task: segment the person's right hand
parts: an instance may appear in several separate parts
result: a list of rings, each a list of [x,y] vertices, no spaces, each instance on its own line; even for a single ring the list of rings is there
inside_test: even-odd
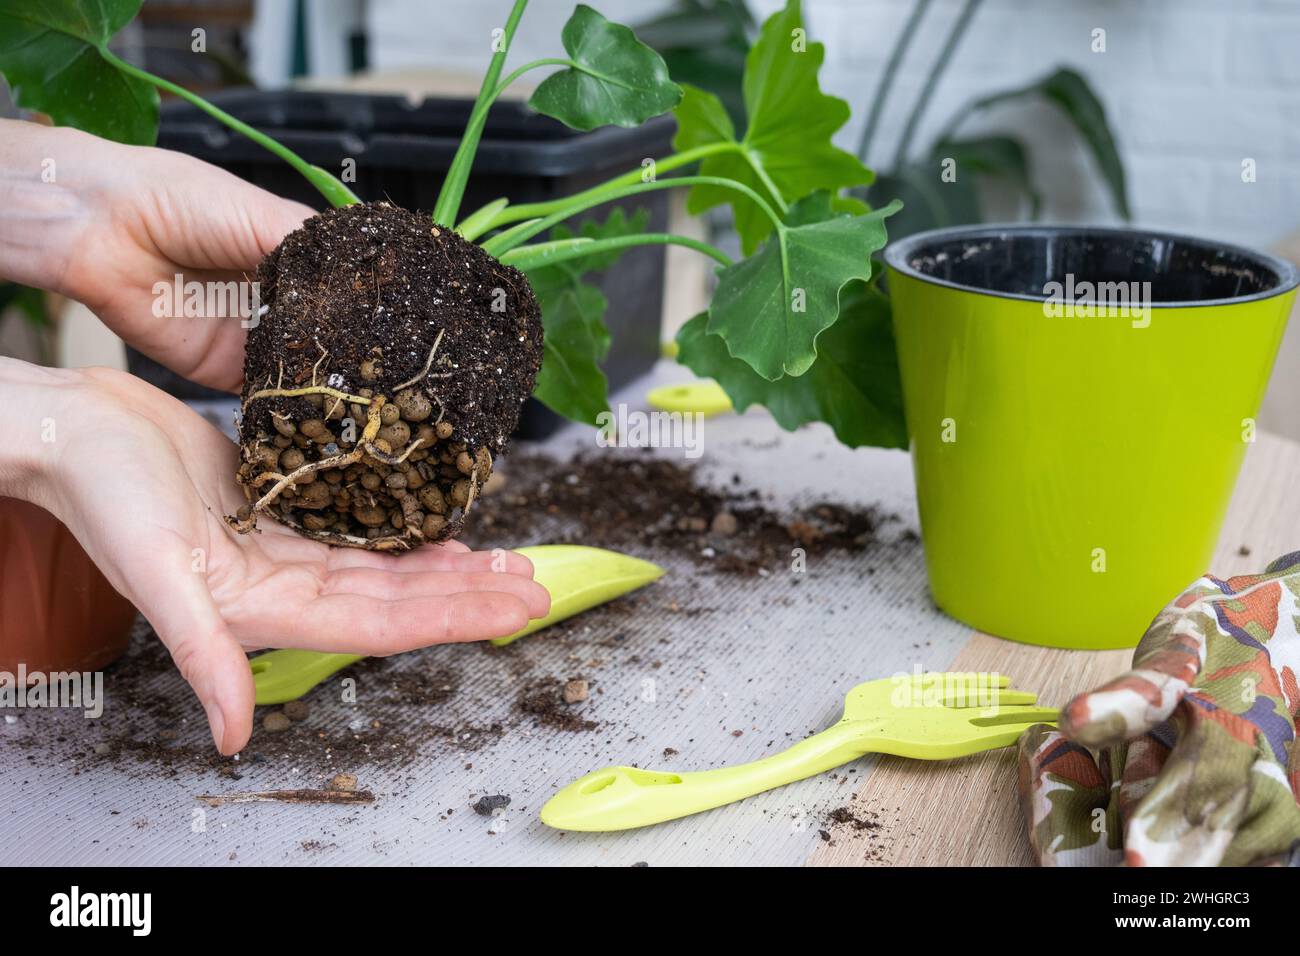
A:
[[[206,710],[217,747],[227,755],[241,750],[251,735],[254,689],[245,650],[287,647],[382,656],[431,644],[501,637],[548,613],[550,595],[532,579],[532,563],[513,552],[474,553],[458,543],[426,546],[401,556],[330,547],[303,537],[265,516],[254,534],[237,535],[223,519],[246,502],[233,477],[239,460],[236,446],[186,406],[130,375],[105,369],[77,371],[43,369],[0,358],[0,383],[13,427],[0,454],[0,493],[25,498],[51,511],[66,524],[116,589],[135,604],[155,629]],[[54,441],[43,441],[42,428],[52,423]]]
[[[75,130],[0,119],[0,277],[67,295],[85,304],[130,345],[188,379],[220,389],[238,392],[242,378],[245,329],[236,319],[202,319],[153,315],[155,282],[171,284],[178,273],[186,283],[253,279],[258,262],[314,210],[278,197],[198,159],[165,150],[121,145]]]

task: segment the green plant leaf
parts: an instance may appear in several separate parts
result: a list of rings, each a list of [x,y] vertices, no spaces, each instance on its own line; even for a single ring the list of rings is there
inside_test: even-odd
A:
[[[1022,193],[1030,202],[1030,218],[1037,218],[1042,208],[1042,198],[1032,179],[1027,151],[1021,141],[1009,136],[989,136],[963,139],[947,139],[938,141],[932,148],[932,163],[940,167],[945,159],[954,159],[957,167],[957,179],[969,178],[971,174],[994,177],[1004,180]]]
[[[917,232],[943,227],[985,221],[980,201],[979,176],[990,176],[1002,179],[1018,189],[1029,201],[1031,218],[1037,218],[1041,207],[1041,196],[1031,181],[1026,150],[1021,143],[1009,137],[992,136],[959,140],[941,140],[933,146],[930,157],[925,160],[908,164],[894,174],[880,174],[868,195],[876,201],[897,197],[903,200],[904,208],[890,223],[890,238],[897,240]],[[945,160],[956,160],[956,178],[944,179]]]
[[[562,42],[570,58],[570,66],[545,78],[528,101],[534,110],[559,120],[572,128],[585,131],[606,125],[636,127],[651,118],[671,110],[681,99],[682,91],[670,78],[665,62],[654,50],[640,42],[628,27],[610,22],[589,6],[579,4],[563,29]]]
[[[976,178],[960,175],[955,182],[943,182],[938,159],[921,163],[910,163],[895,174],[881,173],[868,192],[868,201],[879,202],[898,197],[903,203],[903,209],[889,223],[890,239],[897,240],[918,232],[945,226],[978,222],[982,219]]]
[[[701,89],[683,84],[683,98],[673,112],[679,128],[672,143],[676,152],[684,152],[696,147],[721,142],[737,143],[734,126],[727,111],[718,97]]]
[[[1102,102],[1085,78],[1074,69],[1062,68],[1026,87],[981,98],[974,105],[974,109],[982,109],[1020,98],[1041,97],[1058,108],[1074,125],[1097,162],[1117,210],[1125,220],[1131,218],[1127,192],[1125,171]]]
[[[530,283],[541,305],[544,325],[544,346],[543,363],[533,395],[557,413],[572,420],[594,425],[599,414],[608,410],[608,382],[599,365],[598,353],[607,346],[608,332],[604,332],[603,344],[595,330],[604,330],[603,314],[608,304],[600,290],[586,283],[570,281],[559,272],[559,267],[548,267],[529,274]]]
[[[671,76],[680,83],[687,83],[715,94],[724,104],[733,124],[743,129],[745,122],[742,88],[745,59],[750,47],[749,34],[756,24],[744,0],[680,0],[676,7],[653,19],[635,24],[634,29],[641,41],[657,50],[664,59]]]
[[[31,326],[38,329],[48,329],[52,324],[45,307],[45,293],[38,289],[13,283],[4,282],[0,284],[0,316],[11,307],[17,309]]]
[[[718,285],[708,311],[708,332],[724,337],[729,353],[749,364],[761,377],[773,381],[784,375],[803,375],[818,355],[817,337],[839,317],[841,290],[853,280],[868,280],[872,274],[871,255],[887,243],[884,220],[901,206],[897,202],[863,216],[841,216],[810,222],[830,209],[824,194],[815,194],[791,208],[789,219],[799,225],[783,225],[756,254],[720,271]]]
[[[722,338],[708,333],[705,313],[693,318],[678,332],[679,360],[698,375],[716,380],[740,412],[754,403],[767,408],[781,427],[790,431],[815,420],[828,423],[839,440],[850,447],[869,446],[906,449],[908,442],[888,299],[873,285],[856,281],[843,291],[840,319],[819,338],[819,356],[805,374],[770,381],[757,374],[747,363],[730,355]]]
[[[526,271],[528,278],[541,307],[544,329],[544,356],[534,395],[559,415],[594,426],[598,414],[608,410],[608,382],[600,367],[610,348],[610,335],[603,319],[608,303],[599,289],[582,281],[583,274],[608,268],[618,256],[607,252]],[[614,209],[603,223],[587,219],[580,224],[577,237],[596,240],[643,232],[649,216],[643,209],[629,217],[622,207]],[[575,238],[575,233],[562,225],[551,231],[554,239]]]
[[[701,90],[687,91],[676,113],[679,129],[673,145],[678,151],[715,142],[734,142],[737,149],[705,158],[701,165],[700,174],[727,177],[749,185],[779,211],[811,192],[823,189],[835,192],[844,187],[871,183],[873,174],[855,156],[832,145],[831,137],[850,118],[849,104],[820,90],[818,75],[825,53],[823,45],[804,40],[800,0],[788,0],[786,7],[769,18],[746,59],[743,92],[748,123],[743,138],[737,142],[730,120],[719,98]],[[688,210],[695,214],[724,203],[732,203],[744,253],[749,254],[771,233],[772,224],[753,202],[730,191],[710,186],[695,186],[688,197]]]
[[[71,126],[102,137],[129,144],[153,145],[158,123],[158,93],[151,85],[121,72],[102,56],[112,36],[135,17],[142,0],[45,0],[39,4],[23,0],[0,0],[0,71],[8,81],[17,105],[48,114],[56,124]]]

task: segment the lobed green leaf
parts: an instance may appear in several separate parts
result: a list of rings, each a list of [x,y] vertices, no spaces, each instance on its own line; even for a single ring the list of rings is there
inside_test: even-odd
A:
[[[634,127],[673,108],[681,99],[682,91],[670,78],[664,61],[653,49],[640,42],[628,27],[612,23],[586,4],[579,4],[563,29],[562,41],[571,65],[543,79],[529,100],[529,105],[537,111],[559,120],[572,128],[585,131],[606,125]]]
[[[752,405],[766,406],[782,429],[791,430],[816,421],[828,423],[840,441],[851,447],[907,448],[908,441],[888,299],[873,285],[855,281],[843,293],[839,320],[820,337],[818,358],[803,376],[786,375],[772,382],[760,376],[745,362],[730,355],[725,340],[707,331],[707,314],[698,315],[683,326],[677,337],[679,360],[698,375],[716,380],[740,412]]]
[[[832,145],[831,138],[851,116],[847,102],[822,92],[817,78],[826,53],[822,44],[807,42],[802,21],[800,0],[788,0],[786,7],[768,19],[747,57],[743,89],[748,124],[743,138],[736,142],[733,125],[718,97],[689,87],[676,111],[679,130],[673,146],[679,151],[718,142],[734,142],[737,149],[705,158],[699,173],[727,177],[751,186],[779,211],[817,189],[835,192],[844,187],[869,184],[874,176],[855,156]],[[708,186],[695,186],[688,197],[688,210],[695,214],[724,203],[732,204],[744,253],[752,253],[771,232],[772,223],[752,202],[728,190]]]
[[[868,280],[872,274],[871,254],[883,248],[887,240],[884,219],[901,207],[897,202],[868,214],[856,216],[835,215],[827,193],[817,193],[791,208],[787,221],[756,254],[720,271],[718,285],[708,312],[708,331],[725,339],[730,355],[743,360],[764,378],[773,381],[784,375],[801,375],[811,367],[818,353],[817,336],[834,325],[840,313],[840,291],[853,280]]]

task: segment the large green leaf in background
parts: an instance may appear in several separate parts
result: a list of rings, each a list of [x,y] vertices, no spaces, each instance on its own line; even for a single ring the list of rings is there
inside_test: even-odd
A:
[[[735,151],[708,157],[701,164],[700,174],[728,177],[750,186],[779,210],[817,190],[837,191],[843,187],[871,183],[873,174],[855,157],[831,144],[831,137],[850,117],[848,103],[821,91],[817,76],[825,54],[823,45],[803,40],[800,0],[789,0],[786,7],[765,21],[760,36],[747,56],[743,87],[748,126]],[[714,142],[736,142],[733,127],[721,102],[714,96],[697,89],[686,96],[676,112],[679,130],[673,145],[678,151]],[[695,186],[688,197],[688,210],[695,214],[725,202],[733,204],[737,229],[746,255],[755,250],[772,229],[772,223],[752,201],[732,190],[711,186]]]
[[[1073,125],[1098,164],[1116,211],[1127,220],[1130,216],[1124,169],[1100,100],[1082,75],[1063,67],[1024,88],[983,97],[957,115],[923,161],[910,162],[903,168],[879,175],[867,198],[876,202],[895,197],[904,199],[905,211],[890,224],[895,239],[926,229],[985,221],[978,186],[979,177],[993,177],[1010,185],[1028,200],[1030,218],[1037,218],[1043,200],[1033,180],[1028,150],[1020,140],[1003,134],[964,138],[955,135],[956,128],[973,113],[1007,102],[1040,98],[1058,108]],[[955,182],[945,182],[941,177],[943,159],[956,159],[958,174]]]
[[[111,37],[137,14],[142,0],[0,0],[0,71],[8,81],[18,105],[48,114],[56,124],[71,126],[122,143],[151,145],[155,140],[158,121],[158,93],[151,85],[123,74],[100,55]]]
[[[531,108],[584,132],[605,125],[635,127],[653,117],[671,110],[681,99],[682,91],[670,78],[664,61],[654,50],[639,41],[628,27],[610,22],[590,7],[580,3],[562,30],[562,42],[572,65],[544,79],[528,101]]]
[[[1033,183],[1023,145],[1012,137],[990,136],[980,138],[941,140],[934,145],[930,155],[923,161],[910,163],[897,172],[879,175],[870,193],[871,198],[882,201],[887,197],[902,199],[904,208],[890,223],[890,234],[896,240],[923,230],[984,221],[980,198],[979,181],[982,176],[1002,179],[1028,199],[1030,218],[1037,218],[1042,199]],[[947,181],[943,175],[947,160],[955,161],[955,178]]]
[[[788,219],[756,254],[721,270],[708,315],[707,331],[724,338],[729,354],[744,361],[766,380],[805,373],[818,355],[817,336],[835,324],[840,312],[840,292],[850,281],[870,279],[872,272],[871,255],[885,246],[887,240],[884,219],[899,209],[898,202],[865,215],[823,217],[831,215],[830,195],[820,191],[792,206]]]
[[[572,420],[594,425],[598,414],[608,410],[608,382],[600,366],[608,352],[611,340],[603,318],[608,304],[600,290],[582,281],[584,273],[608,269],[620,253],[605,253],[529,270],[527,276],[541,307],[544,330],[544,356],[534,395],[555,412]],[[642,209],[629,218],[621,208],[616,208],[602,224],[589,219],[580,225],[578,236],[599,240],[643,232],[649,215]],[[552,230],[552,239],[573,238],[573,232],[562,226]]]
[[[1023,88],[982,98],[974,104],[975,110],[1017,99],[1041,97],[1058,108],[1072,123],[1081,135],[1098,164],[1117,210],[1125,220],[1131,217],[1127,194],[1124,168],[1105,114],[1105,108],[1084,77],[1073,69],[1062,68]]]
[[[819,356],[806,374],[769,381],[755,373],[746,363],[729,355],[724,340],[707,332],[707,315],[701,314],[690,320],[678,333],[679,361],[700,376],[716,379],[740,412],[754,403],[768,408],[780,426],[789,431],[809,422],[828,422],[839,440],[850,447],[866,446],[906,448],[908,442],[888,299],[873,285],[856,281],[843,291],[840,319],[819,338]]]

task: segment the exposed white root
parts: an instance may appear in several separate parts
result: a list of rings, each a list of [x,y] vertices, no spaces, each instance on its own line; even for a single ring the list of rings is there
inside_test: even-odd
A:
[[[410,379],[396,386],[393,390],[394,394],[399,391],[424,379],[431,370],[434,358],[444,334],[445,329],[440,329],[436,337],[428,357],[422,371]]]

